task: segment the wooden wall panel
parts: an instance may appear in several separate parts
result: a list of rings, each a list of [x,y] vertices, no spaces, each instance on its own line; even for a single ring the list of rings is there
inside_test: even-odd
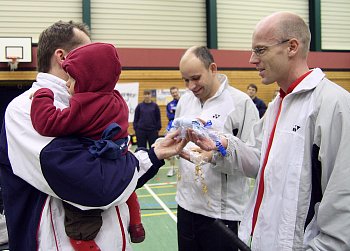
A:
[[[119,81],[120,83],[139,82],[140,86],[139,91],[139,102],[143,101],[143,91],[146,89],[166,89],[172,86],[176,86],[180,89],[186,88],[183,82],[179,70],[124,70]],[[248,83],[255,83],[258,87],[258,97],[265,101],[265,103],[271,102],[274,92],[278,87],[276,84],[266,85],[261,84],[257,71],[253,70],[232,70],[228,71],[218,71],[227,75],[231,85],[245,93]],[[18,71],[12,72],[6,71],[4,72],[0,72],[0,85],[17,84],[27,83],[34,80],[37,73],[34,71]],[[347,90],[350,91],[350,71],[326,71],[327,77]],[[167,125],[167,119],[165,109],[165,105],[160,105],[162,120],[162,131],[159,133],[163,134]],[[130,124],[129,133],[134,134],[132,124]]]
[[[142,102],[143,98],[143,90],[148,89],[166,89],[176,85],[179,88],[185,88],[185,85],[182,80],[180,72],[177,70],[138,70],[133,71],[129,70],[130,71],[123,71],[119,82],[140,82],[139,95],[139,102]],[[219,71],[219,72],[227,75],[231,85],[240,90],[246,92],[248,84],[253,83],[257,85],[258,89],[258,97],[262,99],[267,104],[272,100],[275,90],[279,89],[277,84],[267,85],[263,85],[261,82],[257,71],[245,70],[231,70],[229,71]],[[342,86],[346,90],[350,91],[350,71],[327,71],[326,74],[329,79]],[[164,105],[161,105],[162,129],[161,134],[163,134],[167,125],[167,119]],[[134,133],[132,125],[131,123],[129,129],[130,134]]]

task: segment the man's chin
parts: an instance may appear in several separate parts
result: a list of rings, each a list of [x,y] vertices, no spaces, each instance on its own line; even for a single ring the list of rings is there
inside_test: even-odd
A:
[[[201,93],[197,92],[199,93],[193,93],[196,98],[201,99],[201,95],[202,97]]]
[[[267,85],[269,85],[275,83],[275,81],[272,81],[268,79],[264,78],[261,79],[262,84]]]

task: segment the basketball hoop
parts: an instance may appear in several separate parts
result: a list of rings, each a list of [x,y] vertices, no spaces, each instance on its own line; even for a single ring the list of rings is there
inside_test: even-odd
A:
[[[8,62],[9,68],[10,66],[10,71],[13,71],[17,69],[18,67],[19,62],[18,61],[19,57],[14,56],[10,56],[5,58],[12,60]]]

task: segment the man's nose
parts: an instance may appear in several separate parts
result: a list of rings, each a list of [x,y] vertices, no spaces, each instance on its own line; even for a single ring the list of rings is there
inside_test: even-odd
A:
[[[189,81],[187,86],[189,90],[193,90],[196,86],[196,81],[190,80]]]
[[[249,62],[251,64],[257,64],[259,61],[259,57],[253,52],[252,51]]]

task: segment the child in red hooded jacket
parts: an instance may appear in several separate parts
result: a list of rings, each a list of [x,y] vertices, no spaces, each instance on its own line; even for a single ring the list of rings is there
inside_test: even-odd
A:
[[[62,65],[69,77],[66,85],[71,95],[70,106],[62,110],[55,107],[53,93],[50,89],[42,88],[35,92],[32,99],[31,112],[31,118],[33,126],[37,132],[44,136],[59,137],[72,135],[85,137],[90,146],[89,151],[95,157],[114,159],[127,151],[128,143],[128,106],[118,91],[114,89],[121,73],[121,66],[116,48],[112,44],[100,43],[92,43],[77,48],[68,54]],[[94,240],[102,225],[101,209],[81,210],[63,201],[65,212],[65,229],[75,250],[100,250]],[[141,222],[140,209],[136,193],[133,192],[127,202],[130,212],[130,221],[129,230],[132,242],[142,242],[145,238],[145,232]]]

